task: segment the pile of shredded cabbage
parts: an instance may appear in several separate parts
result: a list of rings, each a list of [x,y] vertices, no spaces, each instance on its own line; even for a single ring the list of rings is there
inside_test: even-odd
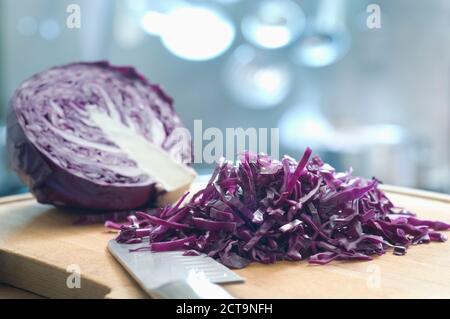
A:
[[[310,159],[312,151],[308,148],[299,162],[287,156],[280,161],[273,160],[267,155],[246,153],[242,154],[237,164],[225,161],[218,164],[205,188],[196,193],[186,204],[182,205],[188,194],[181,198],[177,204],[147,212],[134,212],[123,225],[108,220],[105,225],[109,228],[119,230],[117,242],[130,244],[143,243],[142,247],[134,250],[147,250],[157,252],[175,250],[185,250],[185,255],[196,255],[204,253],[231,268],[243,268],[251,262],[270,263],[282,260],[297,261],[305,259],[314,264],[326,264],[334,260],[371,260],[373,255],[382,255],[391,247],[395,255],[403,255],[410,245],[446,240],[446,236],[438,231],[450,229],[450,225],[439,221],[418,220],[412,213],[396,207],[378,187],[379,181],[375,179],[368,180],[352,176],[352,172],[339,173],[316,156]]]

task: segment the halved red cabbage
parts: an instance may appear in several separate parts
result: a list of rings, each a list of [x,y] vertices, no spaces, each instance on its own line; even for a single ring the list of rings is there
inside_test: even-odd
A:
[[[23,83],[13,96],[7,122],[7,147],[11,165],[40,202],[64,206],[111,210],[120,210],[136,208],[155,200],[160,190],[171,187],[178,183],[190,183],[195,174],[183,164],[190,162],[191,148],[189,140],[178,134],[183,126],[172,105],[172,100],[159,86],[151,84],[131,67],[115,67],[106,62],[91,63],[77,63],[52,68],[35,75]],[[152,172],[152,166],[157,160],[169,163],[181,173],[174,177],[186,179],[173,181],[166,177],[164,170],[156,166]]]
[[[297,261],[306,259],[315,264],[325,264],[335,260],[371,260],[373,255],[382,255],[391,247],[395,255],[403,255],[410,245],[446,240],[446,236],[436,231],[449,230],[450,225],[444,222],[420,220],[405,210],[398,210],[378,186],[380,182],[375,179],[368,180],[352,176],[351,171],[339,173],[316,156],[309,160],[312,151],[308,148],[299,163],[286,155],[281,161],[273,161],[266,155],[255,155],[245,152],[237,165],[224,161],[217,166],[205,188],[196,193],[184,206],[180,205],[182,198],[176,205],[136,214],[136,219],[129,217],[129,221],[121,225],[109,222],[104,226],[121,231],[116,240],[122,243],[145,243],[138,250],[162,251],[175,250],[186,250],[185,255],[204,253],[232,268],[243,268],[251,262],[270,263],[281,260]],[[166,219],[167,225],[160,221]]]

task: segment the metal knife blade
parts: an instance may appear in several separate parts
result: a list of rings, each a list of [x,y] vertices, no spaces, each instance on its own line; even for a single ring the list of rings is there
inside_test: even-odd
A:
[[[151,252],[147,251],[139,252],[130,252],[130,249],[141,247],[143,244],[138,244],[130,245],[117,243],[115,240],[111,240],[108,245],[109,251],[132,276],[138,283],[150,296],[158,298],[233,298],[223,288],[215,284],[237,282],[242,282],[245,280],[223,265],[211,258],[205,255],[195,256],[183,256],[183,251],[161,252]]]

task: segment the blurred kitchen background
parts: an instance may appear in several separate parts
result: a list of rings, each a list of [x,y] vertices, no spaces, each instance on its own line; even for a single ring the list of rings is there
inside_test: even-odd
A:
[[[386,183],[450,193],[450,140],[449,81],[450,3],[446,0],[264,0],[211,0],[207,1],[145,0],[0,0],[0,115],[3,124],[9,100],[15,89],[24,79],[51,66],[77,61],[106,59],[115,64],[134,65],[153,82],[162,85],[175,100],[175,106],[189,129],[193,130],[194,120],[202,118],[204,127],[280,128],[280,154],[287,153],[298,158],[307,144],[338,169],[354,168],[355,173],[368,177],[375,176]],[[8,167],[4,146],[4,129],[1,136],[0,195],[23,191],[21,184]],[[67,17],[80,8],[81,28],[68,28]],[[381,8],[381,25],[370,18]],[[208,172],[210,165],[199,164],[195,167],[202,172]]]

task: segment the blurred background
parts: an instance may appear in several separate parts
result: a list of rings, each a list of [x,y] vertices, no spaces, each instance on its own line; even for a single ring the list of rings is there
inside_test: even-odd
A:
[[[203,128],[280,128],[280,153],[298,157],[307,145],[338,169],[343,170],[352,165],[356,174],[368,177],[375,176],[386,183],[450,193],[449,30],[449,2],[445,0],[261,0],[211,0],[207,1],[147,0],[0,0],[0,119],[3,124],[8,102],[16,87],[26,78],[51,66],[77,61],[110,60],[113,64],[134,65],[153,82],[162,85],[175,100],[175,107],[191,132],[196,119],[203,119]],[[4,145],[4,127],[0,131],[0,196],[25,190],[8,167]],[[81,18],[79,28],[66,19],[79,9]],[[207,173],[211,165],[195,164],[200,172]],[[375,20],[379,8],[381,21]]]

